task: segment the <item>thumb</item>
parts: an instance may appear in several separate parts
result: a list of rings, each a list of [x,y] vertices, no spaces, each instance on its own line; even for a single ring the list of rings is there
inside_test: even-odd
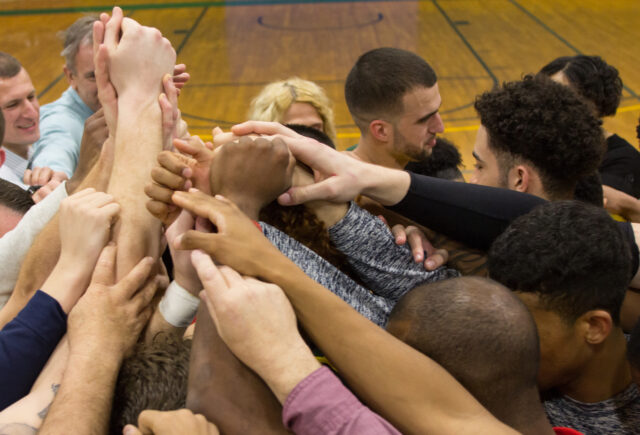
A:
[[[303,186],[292,187],[286,192],[282,194],[278,197],[278,202],[282,205],[296,205],[315,200],[320,200],[322,199],[330,201],[335,197],[331,187],[331,179],[328,179],[321,182]]]
[[[138,428],[131,424],[127,424],[123,429],[123,435],[145,435]],[[147,432],[147,434],[152,434],[152,432]]]
[[[189,250],[200,249],[211,255],[215,254],[214,253],[215,240],[216,234],[212,233],[206,233],[194,230],[190,230],[177,237],[174,243],[174,247],[179,250]]]

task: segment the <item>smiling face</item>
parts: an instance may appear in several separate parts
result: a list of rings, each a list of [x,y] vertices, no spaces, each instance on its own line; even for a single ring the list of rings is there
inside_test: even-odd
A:
[[[80,45],[75,58],[75,67],[73,71],[65,65],[64,71],[70,85],[78,94],[85,104],[94,112],[98,110],[101,106],[98,97],[97,87],[95,79],[95,71],[93,57],[93,50],[91,42]]]
[[[5,132],[2,144],[12,149],[29,145],[37,141],[40,135],[39,128],[39,106],[34,87],[28,74],[24,68],[16,76],[9,78],[0,78],[0,107],[5,120]]]
[[[436,141],[436,135],[444,131],[443,121],[438,111],[442,102],[437,84],[429,88],[417,87],[403,95],[403,112],[392,122],[394,134],[393,139],[393,152],[410,160],[419,161],[430,156]]]

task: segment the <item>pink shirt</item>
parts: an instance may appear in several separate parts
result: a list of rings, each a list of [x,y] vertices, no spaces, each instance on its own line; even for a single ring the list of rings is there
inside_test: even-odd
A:
[[[286,427],[297,434],[385,434],[401,434],[391,424],[362,404],[340,381],[328,368],[323,366],[312,373],[299,383],[292,391],[287,398],[283,408],[283,422]]]

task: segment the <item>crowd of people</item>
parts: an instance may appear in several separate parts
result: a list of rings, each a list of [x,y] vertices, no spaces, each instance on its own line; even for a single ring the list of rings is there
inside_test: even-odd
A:
[[[318,84],[296,77],[269,84],[250,104],[248,120],[226,132],[215,126],[210,143],[192,135],[179,113],[179,93],[189,80],[185,65],[176,64],[176,52],[158,30],[139,24],[115,7],[110,15],[80,17],[64,34],[64,72],[70,86],[59,99],[40,108],[28,71],[10,54],[0,52],[0,262],[0,433],[237,434],[295,433],[300,434],[495,433],[554,434],[640,433],[640,207],[640,152],[620,136],[603,130],[601,118],[616,114],[623,86],[617,70],[598,56],[561,57],[533,73],[480,94],[474,103],[480,122],[473,152],[476,163],[468,184],[462,175],[460,151],[445,139],[437,74],[419,55],[397,48],[377,48],[361,55],[345,80],[345,100],[361,135],[356,146],[342,152],[335,150],[336,130],[329,98]]]

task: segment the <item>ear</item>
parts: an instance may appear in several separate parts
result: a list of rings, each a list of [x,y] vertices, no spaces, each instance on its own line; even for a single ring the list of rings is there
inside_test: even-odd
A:
[[[604,310],[592,310],[583,314],[579,319],[581,323],[583,330],[585,342],[592,345],[596,345],[604,342],[611,332],[614,325],[610,313]]]
[[[73,73],[70,68],[67,67],[67,65],[64,65],[63,70],[65,76],[70,86],[74,89],[76,89],[75,82],[75,77]]]
[[[369,131],[374,138],[379,141],[384,142],[388,142],[393,140],[393,126],[388,122],[381,120],[373,120],[369,125]]]
[[[508,179],[508,187],[510,190],[514,190],[527,193],[530,187],[531,176],[530,169],[525,165],[520,164],[513,167],[509,170]]]

